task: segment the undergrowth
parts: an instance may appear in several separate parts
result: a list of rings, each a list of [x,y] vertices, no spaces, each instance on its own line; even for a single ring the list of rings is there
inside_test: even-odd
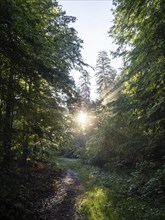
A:
[[[76,171],[78,176],[84,187],[85,191],[84,195],[79,202],[80,207],[82,212],[85,213],[87,220],[164,220],[165,216],[164,201],[159,198],[159,200],[150,195],[146,194],[150,192],[149,187],[151,187],[151,183],[148,181],[148,186],[146,181],[144,176],[139,177],[141,174],[136,172],[131,174],[124,174],[103,172],[101,169],[88,165],[82,163],[81,160],[76,159],[58,158],[56,160],[57,165],[65,169],[70,169]],[[145,190],[147,185],[148,187],[148,192]],[[156,181],[154,178],[150,181]]]

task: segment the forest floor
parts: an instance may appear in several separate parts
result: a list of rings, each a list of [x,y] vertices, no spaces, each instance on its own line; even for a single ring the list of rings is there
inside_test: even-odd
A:
[[[0,183],[1,186],[0,191],[0,219],[21,220],[25,219],[44,220],[80,220],[84,217],[80,214],[78,204],[79,197],[83,194],[83,189],[77,176],[76,172],[69,170],[63,171],[58,168],[54,167],[48,163],[43,161],[39,161],[32,165],[25,168],[15,167],[9,170],[0,169],[1,178]]]
[[[0,167],[0,219],[11,220],[122,220],[137,220],[141,219],[146,220],[164,220],[165,212],[163,200],[146,200],[140,195],[130,193],[131,186],[135,186],[136,176],[131,179],[126,176],[105,172],[98,168],[84,163],[80,159],[59,158],[52,154],[48,160],[49,162],[41,160],[31,163],[25,166],[21,164],[14,164],[9,169]]]
[[[79,196],[80,198],[83,193],[83,189],[82,185],[81,185],[76,172],[68,169],[63,178],[59,181],[57,189],[54,195],[50,196],[51,197],[46,198],[44,208],[45,210],[45,208],[49,210],[49,217],[48,219],[57,220],[79,220],[83,219],[83,217],[80,213],[78,206]],[[48,216],[48,214],[46,214],[46,220]]]

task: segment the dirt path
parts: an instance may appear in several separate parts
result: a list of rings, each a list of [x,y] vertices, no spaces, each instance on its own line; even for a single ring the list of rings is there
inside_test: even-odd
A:
[[[58,189],[55,193],[55,194],[50,197],[45,199],[43,202],[43,210],[44,216],[43,214],[43,219],[56,220],[82,220],[84,219],[82,215],[80,213],[78,207],[78,201],[83,192],[83,189],[78,178],[77,177],[77,173],[74,171],[68,170],[65,175],[58,184]]]

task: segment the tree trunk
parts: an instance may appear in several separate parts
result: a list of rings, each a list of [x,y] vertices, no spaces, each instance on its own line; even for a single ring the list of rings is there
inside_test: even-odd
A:
[[[6,91],[7,91],[6,94],[5,112],[4,117],[3,134],[3,139],[4,155],[4,159],[5,163],[9,163],[11,159],[11,155],[12,137],[12,133],[13,115],[13,101],[14,97],[13,84],[13,75],[11,71],[10,70],[10,74],[8,79],[8,83]]]

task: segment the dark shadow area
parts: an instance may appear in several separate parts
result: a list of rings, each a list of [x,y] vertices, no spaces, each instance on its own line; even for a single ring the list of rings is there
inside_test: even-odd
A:
[[[13,165],[11,169],[4,168],[0,168],[0,219],[11,220],[43,219],[50,219],[50,216],[47,217],[47,212],[44,208],[44,201],[49,197],[56,194],[60,180],[62,176],[62,172],[60,170],[52,168],[47,162],[42,161],[38,161],[33,164],[25,165],[27,166],[21,166],[17,163]]]

